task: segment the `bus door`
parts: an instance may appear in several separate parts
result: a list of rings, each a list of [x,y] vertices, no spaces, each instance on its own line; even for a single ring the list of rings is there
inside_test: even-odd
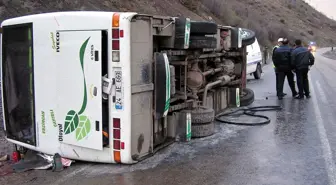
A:
[[[57,90],[58,96],[57,103],[58,115],[61,115],[63,119],[63,124],[62,133],[59,134],[60,140],[64,143],[87,148],[99,150],[103,150],[102,121],[102,92],[101,88],[102,82],[101,77],[103,76],[102,71],[102,39],[104,31],[99,30],[91,31],[84,30],[82,31],[60,31],[56,33],[59,44],[56,49],[58,54],[57,57]]]

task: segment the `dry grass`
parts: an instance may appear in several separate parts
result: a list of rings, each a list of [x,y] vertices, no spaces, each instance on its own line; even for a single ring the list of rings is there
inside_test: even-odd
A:
[[[286,37],[292,40],[299,38],[304,40],[306,42],[313,40],[317,41],[321,46],[328,46],[332,41],[336,41],[336,33],[333,32],[336,22],[328,18],[308,5],[308,4],[300,0],[295,3],[291,0],[274,0],[270,1],[260,0],[240,0],[236,1],[224,0],[203,0],[203,3],[210,11],[219,16],[224,23],[232,25],[237,25],[249,28],[253,30],[257,33],[258,40],[260,40],[263,45],[270,45],[276,41],[280,37]],[[223,12],[227,12],[225,16],[223,16]],[[221,15],[217,13],[221,11]]]
[[[313,40],[317,41],[319,45],[328,46],[332,43],[336,43],[336,33],[332,30],[336,30],[336,23],[317,11],[301,0],[297,0],[295,5],[291,0],[136,0],[85,0],[2,0],[0,3],[0,21],[12,17],[36,13],[59,11],[80,10],[123,11],[134,11],[142,13],[189,17],[196,20],[207,19],[210,17],[217,22],[221,24],[245,27],[252,29],[257,33],[258,40],[264,45],[269,45],[274,44],[278,37],[287,37],[292,40],[298,38],[308,41]]]

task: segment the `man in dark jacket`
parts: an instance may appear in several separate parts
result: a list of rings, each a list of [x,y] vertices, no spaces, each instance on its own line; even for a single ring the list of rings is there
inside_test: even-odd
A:
[[[278,41],[277,45],[273,47],[272,53],[272,57],[273,59],[274,52],[277,48],[281,46],[283,41],[283,38],[279,38]],[[273,61],[273,66],[275,74],[276,80],[276,91],[278,88],[278,83],[279,85],[278,80],[278,73],[275,67],[274,63]]]
[[[279,46],[274,52],[273,57],[272,55],[273,62],[277,71],[278,75],[277,86],[277,95],[279,100],[283,99],[283,98],[286,94],[283,93],[283,91],[284,81],[286,77],[291,90],[294,97],[297,96],[297,92],[295,88],[294,75],[292,72],[291,59],[291,53],[292,49],[288,46],[289,42],[287,38],[284,38],[282,44],[284,45]]]
[[[314,57],[310,51],[306,48],[302,46],[302,42],[301,40],[297,40],[295,41],[296,47],[292,52],[292,56],[291,63],[295,70],[297,77],[297,83],[299,91],[299,95],[295,98],[298,99],[303,99],[305,94],[306,98],[310,98],[309,86],[308,73],[310,66],[314,65],[315,58]]]

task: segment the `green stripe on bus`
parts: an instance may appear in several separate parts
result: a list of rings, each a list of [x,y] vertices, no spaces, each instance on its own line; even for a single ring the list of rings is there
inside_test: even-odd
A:
[[[32,39],[31,30],[29,27],[28,32],[28,40],[30,41]]]
[[[165,56],[165,60],[166,76],[166,97],[165,110],[164,108],[165,114],[167,114],[165,113],[169,110],[170,104],[170,68],[169,64],[166,59],[167,59]]]
[[[28,64],[29,68],[32,68],[32,47],[29,47],[29,59],[28,63],[30,64]]]
[[[34,99],[33,94],[33,77],[32,72],[33,74],[32,67],[32,42],[30,42],[29,51],[28,57],[29,57],[28,61],[28,65],[30,69],[29,81],[30,93],[31,93],[30,96],[32,97],[31,100],[31,114],[32,122],[34,122],[34,104],[33,97]],[[28,40],[31,41],[32,41],[32,33],[30,27],[28,30]]]

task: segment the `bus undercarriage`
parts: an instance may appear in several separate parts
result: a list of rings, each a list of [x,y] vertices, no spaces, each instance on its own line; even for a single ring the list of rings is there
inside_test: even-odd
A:
[[[245,84],[245,75],[244,70],[246,62],[246,55],[245,46],[254,42],[254,35],[242,41],[239,28],[221,26],[211,22],[203,22],[191,21],[187,18],[149,17],[146,15],[139,15],[133,18],[132,25],[137,36],[132,38],[132,42],[136,43],[145,42],[140,40],[148,40],[148,47],[138,47],[134,44],[131,52],[138,53],[154,53],[147,58],[142,55],[132,55],[132,62],[141,61],[141,64],[133,65],[132,70],[132,83],[135,78],[132,88],[135,88],[153,83],[153,113],[149,112],[145,119],[149,119],[148,122],[154,124],[147,127],[153,129],[153,136],[141,140],[141,135],[134,134],[132,140],[140,141],[135,147],[139,148],[140,145],[148,145],[150,150],[148,153],[152,153],[168,144],[177,140],[190,140],[191,137],[195,138],[209,136],[215,133],[214,119],[216,114],[230,106],[240,106],[239,98],[241,95],[241,89]],[[144,67],[152,71],[151,78],[144,78],[148,73],[143,73]],[[144,110],[135,97],[131,105],[137,107],[139,104],[139,110]],[[138,132],[145,124],[143,121],[138,127],[134,126],[134,133]],[[140,96],[141,92],[132,92],[132,97]],[[167,108],[167,88],[169,93],[169,108]],[[141,155],[134,155],[134,160],[141,160]],[[169,76],[169,82],[163,83],[166,79],[167,73]],[[141,81],[141,79],[153,79],[153,81]],[[170,63],[168,68],[165,64],[165,61]],[[151,60],[152,55],[154,59],[152,65]],[[183,42],[186,39],[190,41],[187,43]],[[140,114],[138,114],[133,117],[137,120],[136,116]],[[169,87],[165,86],[169,83]]]

